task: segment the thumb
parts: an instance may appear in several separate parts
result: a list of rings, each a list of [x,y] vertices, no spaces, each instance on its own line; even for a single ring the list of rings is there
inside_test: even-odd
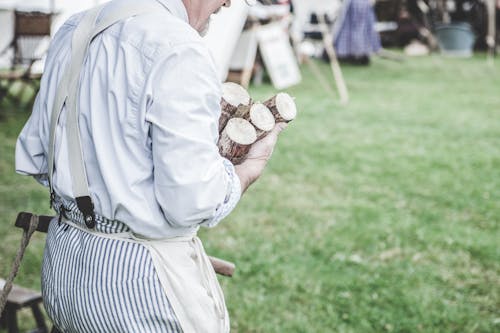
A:
[[[288,123],[282,122],[278,122],[280,123],[276,123],[276,124],[271,132],[274,136],[278,136],[288,125]]]
[[[288,123],[282,122],[278,122],[280,123],[276,123],[276,124],[272,130],[269,133],[263,140],[265,140],[272,143],[274,145],[277,140],[279,135],[288,125]]]
[[[270,133],[265,138],[270,137],[269,141],[270,140],[276,141],[277,140],[279,135],[288,125],[288,123],[282,122],[278,122],[280,123],[276,123],[276,124]]]

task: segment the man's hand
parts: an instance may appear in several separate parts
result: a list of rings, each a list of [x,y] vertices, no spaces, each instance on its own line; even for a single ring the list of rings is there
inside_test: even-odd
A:
[[[249,152],[246,159],[242,164],[235,166],[236,173],[240,179],[242,192],[243,194],[251,184],[260,177],[268,161],[271,157],[279,135],[281,131],[287,127],[287,123],[277,123],[272,131],[264,138],[254,143]]]

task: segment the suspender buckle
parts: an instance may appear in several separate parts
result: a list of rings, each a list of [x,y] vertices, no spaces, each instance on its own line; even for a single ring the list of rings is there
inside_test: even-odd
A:
[[[51,209],[54,208],[55,197],[55,193],[52,189],[50,192],[50,200],[49,205]]]
[[[94,207],[90,196],[85,196],[81,197],[77,197],[76,200],[77,205],[79,210],[80,210],[83,215],[86,226],[90,229],[91,229],[95,228],[95,224],[96,224],[95,220]]]

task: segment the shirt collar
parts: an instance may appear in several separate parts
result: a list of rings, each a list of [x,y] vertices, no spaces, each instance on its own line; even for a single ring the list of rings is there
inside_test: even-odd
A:
[[[156,0],[175,16],[181,19],[186,22],[188,22],[188,15],[185,7],[182,1],[183,0]]]

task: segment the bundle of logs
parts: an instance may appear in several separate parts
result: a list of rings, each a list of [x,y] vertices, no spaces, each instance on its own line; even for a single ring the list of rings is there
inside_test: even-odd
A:
[[[274,127],[276,123],[283,122],[291,122],[296,116],[297,112],[296,105],[293,98],[286,93],[279,93],[263,103],[253,101],[247,91],[241,86],[235,83],[228,82],[223,84],[223,94],[221,102],[221,116],[219,122],[219,133],[220,135],[218,144],[219,150],[222,156],[230,160],[234,165],[242,163],[245,159],[253,143],[265,137]]]

